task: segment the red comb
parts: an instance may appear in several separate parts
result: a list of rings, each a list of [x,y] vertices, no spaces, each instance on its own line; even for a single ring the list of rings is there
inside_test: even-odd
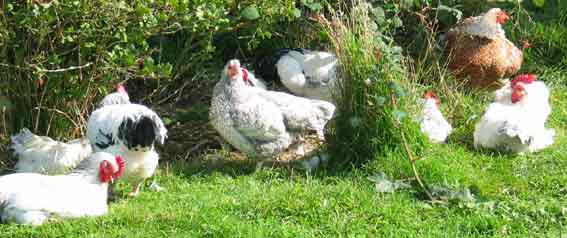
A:
[[[536,76],[533,74],[523,74],[516,76],[511,82],[512,86],[516,85],[517,83],[521,82],[525,84],[530,84],[535,81],[536,81]]]
[[[243,68],[241,68],[242,70],[243,76],[243,80],[247,83],[252,86],[255,86],[253,82],[249,79],[249,73],[247,69]]]
[[[496,20],[498,24],[504,24],[509,18],[509,17],[505,11],[501,10],[497,15],[496,18],[497,18]]]
[[[428,91],[424,94],[424,98],[436,98],[436,96],[434,92],[432,91]]]
[[[436,104],[439,108],[440,104],[440,102],[437,98],[434,92],[432,91],[428,91],[424,94],[424,98],[427,99],[434,99],[436,103]]]
[[[117,92],[122,93],[127,93],[127,92],[123,84],[117,84],[116,89]]]
[[[118,171],[112,176],[116,179],[120,177],[123,173],[125,168],[125,163],[122,157],[118,156],[116,156],[115,158],[118,166]]]

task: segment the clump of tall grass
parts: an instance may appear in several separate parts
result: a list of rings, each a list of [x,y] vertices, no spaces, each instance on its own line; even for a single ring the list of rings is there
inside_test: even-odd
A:
[[[427,145],[427,141],[421,132],[411,113],[417,99],[412,89],[405,66],[401,48],[397,46],[386,36],[387,32],[380,32],[369,15],[370,6],[363,1],[356,0],[342,2],[340,9],[334,9],[330,11],[330,19],[322,18],[324,30],[330,37],[334,51],[340,63],[339,72],[340,81],[335,94],[337,105],[337,115],[335,120],[331,123],[330,136],[328,140],[330,151],[335,161],[340,165],[356,165],[394,153],[413,159],[421,153]],[[347,13],[341,14],[343,9],[348,9]]]

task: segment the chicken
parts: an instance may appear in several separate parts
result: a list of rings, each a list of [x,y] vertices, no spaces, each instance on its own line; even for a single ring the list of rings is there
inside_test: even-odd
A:
[[[87,138],[83,138],[70,141],[66,143],[54,140],[48,137],[35,135],[26,128],[22,128],[21,132],[11,137],[12,143],[11,148],[18,159],[15,169],[18,172],[23,172],[47,174],[51,175],[62,174],[68,172],[77,166],[80,162],[91,154],[91,147]]]
[[[11,147],[18,161],[14,169],[18,172],[28,172],[52,175],[63,174],[71,170],[80,162],[92,153],[92,149],[89,141],[87,137],[73,140],[66,143],[54,140],[48,137],[35,135],[25,127],[21,132],[11,137],[12,142]],[[129,97],[123,85],[118,83],[117,91],[104,97],[98,105],[98,108],[110,105],[121,104],[130,104]]]
[[[91,115],[87,124],[87,135],[94,152],[102,151],[111,153],[120,156],[125,160],[126,166],[123,179],[129,182],[135,187],[129,195],[134,196],[138,195],[141,185],[145,179],[152,176],[157,168],[159,156],[154,147],[155,142],[163,144],[167,136],[167,131],[161,119],[156,113],[145,106],[137,104],[125,104],[121,105],[109,105],[96,110]]]
[[[430,91],[425,94],[424,98],[423,103],[422,119],[420,123],[421,131],[427,135],[431,141],[436,143],[440,143],[444,142],[452,130],[451,126],[444,117],[439,109],[440,103],[433,92]]]
[[[107,95],[97,104],[97,108],[99,108],[110,105],[123,104],[130,104],[130,101],[129,96],[123,84],[118,84],[116,87],[116,92]]]
[[[535,75],[527,74],[518,76],[512,81],[509,86],[505,86],[497,97],[495,102],[491,103],[481,120],[476,125],[474,135],[474,142],[475,148],[481,147],[494,149],[507,152],[518,153],[533,152],[538,151],[547,147],[553,143],[555,133],[554,129],[545,129],[545,123],[551,111],[549,100],[549,91],[546,85],[540,81],[536,81]],[[509,95],[509,99],[505,99],[502,95]]]
[[[50,176],[34,173],[16,173],[0,177],[0,218],[2,222],[32,225],[41,225],[49,218],[55,215],[62,218],[72,218],[88,216],[100,216],[106,214],[108,210],[107,199],[108,183],[119,178],[124,170],[124,163],[121,158],[102,152],[91,155],[88,159],[82,161],[72,173],[65,175]]]
[[[330,53],[321,51],[312,51],[305,49],[281,49],[273,55],[269,57],[265,57],[257,63],[260,68],[261,74],[265,79],[275,76],[272,72],[276,71],[277,75],[284,86],[294,95],[333,102],[333,94],[337,85],[337,74],[336,70],[338,62],[336,56]]]
[[[265,81],[255,76],[256,75],[252,72],[243,67],[242,69],[243,77],[244,78],[246,78],[246,84],[250,86],[258,87],[263,89],[267,89],[267,85]]]
[[[449,54],[449,67],[458,78],[462,78],[468,80],[469,85],[479,88],[496,88],[502,85],[500,79],[516,74],[522,65],[523,59],[523,52],[507,39],[501,25],[505,23],[509,18],[505,11],[498,8],[494,8],[480,16],[467,18],[462,22],[448,32],[446,36],[446,49]]]
[[[315,132],[322,139],[325,125],[331,118],[335,110],[335,106],[325,101],[315,100],[294,96],[286,93],[270,91],[248,85],[246,75],[238,60],[231,60],[226,65],[222,73],[220,81],[215,86],[209,115],[213,126],[223,138],[239,150],[253,157],[264,158],[273,156],[284,150],[297,141],[297,137],[301,133]]]

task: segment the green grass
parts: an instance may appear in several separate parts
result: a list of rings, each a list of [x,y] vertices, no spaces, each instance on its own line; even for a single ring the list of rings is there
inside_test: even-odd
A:
[[[463,203],[450,203],[446,205],[433,205],[421,199],[421,195],[412,190],[404,190],[389,194],[378,194],[367,177],[379,171],[398,177],[411,177],[399,171],[409,171],[403,158],[384,158],[369,164],[364,168],[336,174],[321,172],[311,176],[298,172],[279,169],[269,169],[255,172],[247,165],[224,167],[217,170],[178,164],[167,170],[162,168],[155,180],[168,191],[160,193],[145,191],[138,198],[124,198],[111,204],[109,214],[103,217],[54,222],[37,228],[0,224],[0,237],[558,237],[561,232],[567,233],[567,155],[566,110],[558,105],[567,103],[567,92],[557,87],[553,92],[554,109],[548,125],[557,129],[557,140],[553,146],[539,153],[522,156],[501,155],[493,152],[472,150],[470,133],[456,133],[449,140],[448,144],[432,146],[418,166],[428,184],[447,184],[462,188],[470,187],[483,203],[477,206],[469,206]]]
[[[567,165],[566,150],[559,145],[566,143],[565,129],[561,129],[555,146],[539,154],[515,157],[486,154],[472,151],[458,142],[435,146],[419,164],[426,180],[431,183],[456,183],[477,188],[477,194],[487,200],[496,202],[495,207],[464,207],[457,205],[431,205],[421,200],[412,191],[404,191],[386,195],[375,193],[373,184],[365,178],[372,172],[357,172],[334,176],[319,174],[313,177],[274,169],[244,175],[233,172],[211,172],[175,166],[169,175],[159,174],[155,180],[168,190],[160,193],[144,191],[138,198],[120,200],[112,204],[109,214],[105,217],[74,220],[49,224],[38,228],[10,225],[0,225],[0,237],[234,237],[397,237],[497,237],[504,236],[519,237],[556,236],[561,229],[564,233],[566,228],[560,225],[567,222],[564,209],[567,205],[567,175],[563,172]],[[386,167],[397,163],[378,163],[373,166],[386,166],[385,171],[396,173],[395,168]]]

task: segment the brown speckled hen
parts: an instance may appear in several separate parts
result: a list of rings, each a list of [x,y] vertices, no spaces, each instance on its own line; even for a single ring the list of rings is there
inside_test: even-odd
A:
[[[505,11],[498,8],[493,8],[481,16],[469,17],[449,31],[446,38],[446,48],[449,53],[449,66],[457,78],[465,79],[470,86],[478,88],[496,88],[502,85],[500,79],[512,76],[517,73],[522,64],[523,58],[523,52],[507,39],[501,25],[507,21],[508,17]]]

